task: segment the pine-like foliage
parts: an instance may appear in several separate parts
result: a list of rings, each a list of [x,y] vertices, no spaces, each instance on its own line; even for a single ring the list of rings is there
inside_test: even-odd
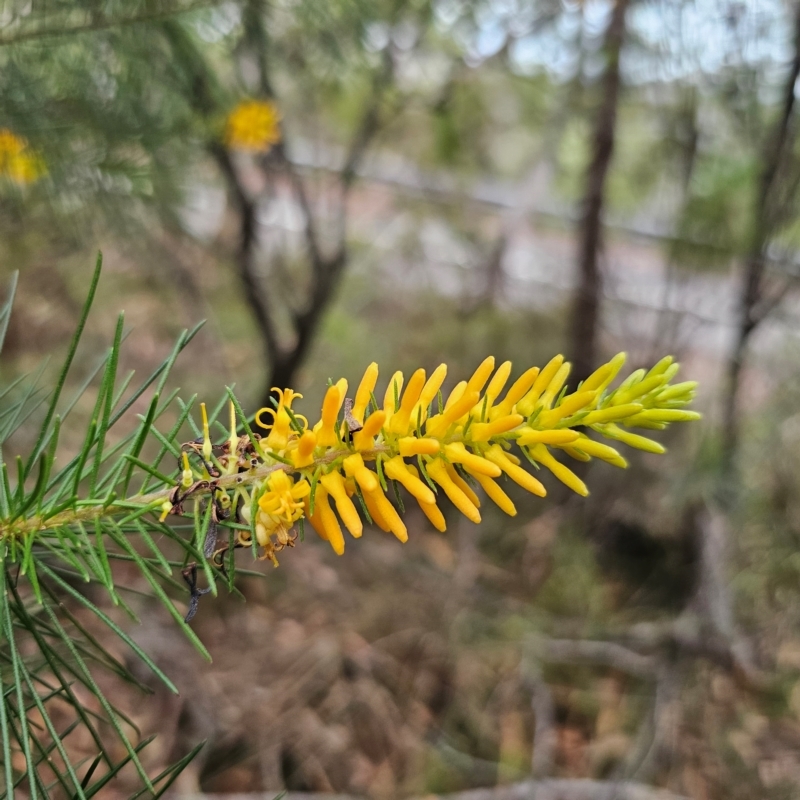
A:
[[[139,756],[153,738],[142,739],[135,726],[102,691],[93,673],[103,668],[134,684],[142,685],[127,666],[101,643],[115,635],[173,692],[174,684],[116,622],[88,597],[86,583],[104,588],[113,604],[136,618],[115,583],[113,562],[131,561],[197,648],[208,658],[207,652],[166,594],[164,585],[172,584],[185,594],[187,587],[172,575],[192,560],[202,561],[211,586],[229,577],[203,559],[196,547],[204,520],[198,518],[195,533],[142,518],[152,509],[147,503],[126,502],[123,498],[171,487],[174,482],[158,471],[162,461],[179,453],[175,441],[193,406],[164,391],[173,362],[198,329],[181,334],[170,357],[136,388],[131,376],[120,382],[117,373],[124,324],[120,315],[112,347],[96,370],[71,400],[63,397],[65,384],[97,287],[102,263],[99,257],[79,323],[53,391],[46,393],[37,384],[37,376],[15,381],[1,391],[0,448],[33,414],[45,412],[33,446],[27,458],[16,457],[15,476],[3,465],[0,480],[0,582],[0,679],[3,683],[0,710],[0,760],[4,774],[5,797],[85,799],[99,795],[124,767],[137,770],[141,788],[130,797],[161,797],[201,745],[159,775],[147,775]],[[99,393],[79,452],[63,465],[56,460],[60,430],[88,386],[99,378]],[[147,400],[147,410],[133,432],[109,446],[109,432],[135,403]],[[76,761],[70,745],[81,731],[95,742],[96,758]],[[108,629],[105,637],[96,637],[73,610],[82,608]],[[14,298],[15,278],[0,317],[0,345],[5,337]],[[178,418],[166,434],[156,431],[155,424],[169,411]],[[139,458],[148,439],[158,442],[158,454],[146,463]],[[176,543],[169,557],[155,539]],[[63,728],[55,723],[66,716],[73,720]]]

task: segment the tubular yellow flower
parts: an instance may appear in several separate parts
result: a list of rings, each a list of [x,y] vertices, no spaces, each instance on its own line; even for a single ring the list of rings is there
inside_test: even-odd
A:
[[[505,453],[500,445],[495,444],[486,451],[485,455],[487,459],[495,464],[512,480],[531,493],[542,497],[546,496],[546,488],[534,477],[512,461],[508,454]]]
[[[510,414],[516,405],[529,391],[534,384],[540,372],[539,367],[532,367],[522,374],[512,385],[504,398],[490,413],[490,419],[492,419]]]
[[[467,387],[467,381],[460,381],[452,390],[445,401],[444,410],[448,410],[455,403],[459,401],[464,394]]]
[[[535,444],[530,449],[531,457],[549,469],[557,478],[574,491],[583,496],[588,496],[588,490],[583,481],[567,467],[553,457],[543,444]]]
[[[435,455],[439,453],[440,449],[440,442],[435,439],[424,438],[420,439],[412,437],[405,437],[398,440],[398,447],[400,455],[404,457],[411,457],[419,455]]]
[[[383,466],[385,474],[390,478],[397,481],[413,496],[422,504],[434,504],[436,500],[435,495],[428,486],[410,471],[401,456],[397,456],[385,462]]]
[[[379,488],[379,483],[375,474],[365,466],[362,456],[359,454],[354,454],[344,459],[343,466],[348,477],[353,477],[364,493],[371,493],[375,491]]]
[[[482,457],[469,452],[463,443],[457,442],[444,446],[444,455],[452,462],[462,464],[474,471],[492,477],[499,477],[501,474],[501,469],[495,464]]]
[[[483,361],[475,371],[467,383],[465,393],[474,392],[480,392],[483,388],[494,370],[495,360],[493,356],[489,356]]]
[[[491,438],[510,431],[518,427],[524,422],[524,418],[518,414],[510,414],[506,416],[499,417],[488,423],[475,423],[470,427],[471,440],[475,442],[488,442]]]
[[[330,543],[334,551],[338,556],[344,553],[345,545],[344,538],[338,521],[335,514],[331,508],[329,503],[328,494],[324,486],[318,486],[316,491],[315,500],[316,504],[315,509],[315,514],[318,509],[320,524],[324,532],[326,540]]]
[[[361,537],[363,530],[363,526],[355,506],[348,495],[345,487],[345,483],[341,473],[335,471],[320,477],[320,483],[334,500],[338,513],[348,530],[355,539]]]
[[[435,438],[439,438],[445,434],[450,426],[470,412],[478,403],[480,396],[478,391],[465,392],[458,400],[454,402],[440,414],[431,417],[426,424],[426,434]]]
[[[613,448],[600,442],[592,440],[585,436],[580,436],[580,438],[569,446],[569,450],[563,448],[568,451],[574,449],[589,456],[596,457],[613,465],[625,469],[628,465],[627,461]]]
[[[510,516],[516,516],[517,512],[516,508],[511,500],[508,496],[494,479],[483,474],[471,471],[468,467],[467,470],[483,488],[489,498],[502,510]]]
[[[386,412],[379,410],[372,413],[364,423],[362,429],[353,435],[353,445],[358,450],[367,450],[372,448],[374,444],[374,437],[379,434],[386,421]]]
[[[427,518],[435,528],[441,532],[446,532],[446,521],[440,509],[436,503],[428,504],[420,503],[419,506]]]
[[[562,366],[564,362],[564,356],[559,354],[552,359],[538,374],[531,388],[517,404],[517,412],[526,417],[532,413],[539,398],[551,382],[556,374]]]
[[[421,411],[421,420],[424,422],[428,414],[428,408],[436,397],[447,375],[447,364],[440,364],[428,379],[422,391],[417,405]],[[417,410],[416,406],[411,415],[412,420],[416,422],[417,416]]]
[[[275,104],[265,101],[251,100],[240,103],[232,110],[227,119],[224,139],[226,144],[229,148],[254,152],[266,152],[281,140],[279,123],[280,119],[280,114]]]
[[[399,408],[395,410],[391,420],[390,431],[395,434],[404,435],[408,433],[409,425],[414,423],[411,419],[411,413],[418,401],[426,381],[426,374],[424,369],[418,369],[411,377],[402,396]]]
[[[578,432],[566,429],[556,430],[535,430],[528,428],[522,428],[520,434],[517,438],[517,444],[521,446],[526,446],[531,444],[540,443],[548,445],[567,445],[576,441],[581,437]]]
[[[321,447],[329,447],[339,444],[339,440],[336,434],[335,428],[338,416],[344,398],[340,393],[339,386],[335,385],[329,387],[324,398],[322,407],[321,418],[314,430],[317,436],[317,445]]]
[[[373,361],[367,368],[357,389],[352,411],[353,416],[359,423],[363,424],[365,411],[368,406],[378,378],[379,372],[378,365]]]
[[[382,518],[388,529],[398,539],[402,542],[406,542],[408,538],[407,530],[399,515],[395,509],[385,496],[379,484],[376,489],[367,495],[372,502],[377,511],[378,515]]]
[[[313,453],[317,443],[317,438],[313,431],[305,430],[298,440],[296,448],[291,453],[293,463],[296,468],[309,466],[314,462]]]
[[[383,410],[386,414],[387,420],[391,418],[396,409],[396,399],[400,398],[404,382],[404,377],[402,372],[398,371],[393,374],[385,393],[384,398]]]
[[[485,395],[488,407],[491,408],[510,377],[512,366],[512,362],[506,360],[497,370],[486,388]]]
[[[452,478],[446,467],[445,463],[438,458],[429,462],[427,466],[428,473],[433,481],[437,483],[442,488],[449,499],[463,515],[476,524],[480,522],[481,517],[477,507],[463,490]]]

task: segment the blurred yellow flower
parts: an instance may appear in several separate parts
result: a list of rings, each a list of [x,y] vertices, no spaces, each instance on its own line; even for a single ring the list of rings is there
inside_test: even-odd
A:
[[[229,148],[262,153],[269,151],[271,147],[280,141],[281,137],[279,124],[281,116],[279,111],[273,103],[267,101],[251,100],[240,103],[232,110],[227,119],[225,133],[225,143]]]
[[[41,158],[31,151],[26,140],[7,129],[0,129],[0,176],[7,178],[20,185],[26,185],[32,183],[44,174],[46,170]]]

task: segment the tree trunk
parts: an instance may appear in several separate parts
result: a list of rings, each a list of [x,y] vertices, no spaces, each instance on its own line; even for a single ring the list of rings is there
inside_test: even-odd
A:
[[[625,37],[625,17],[629,0],[616,0],[611,19],[605,35],[604,47],[607,65],[601,88],[602,95],[595,119],[591,160],[586,177],[586,190],[580,229],[580,237],[578,258],[579,282],[573,306],[571,322],[571,351],[574,380],[584,380],[594,368],[602,279],[599,267],[599,256],[602,245],[602,217],[606,179],[613,153],[620,82],[620,55]]]
[[[784,86],[781,113],[771,133],[766,137],[762,160],[762,171],[755,199],[753,233],[749,252],[746,260],[739,303],[736,337],[727,365],[726,395],[724,399],[723,420],[722,469],[727,476],[732,472],[739,441],[741,377],[747,348],[752,335],[765,316],[762,309],[764,276],[767,259],[767,247],[783,211],[777,198],[780,178],[780,168],[785,153],[791,149],[790,126],[795,106],[795,86],[800,75],[800,1],[795,6],[795,29],[793,58]]]

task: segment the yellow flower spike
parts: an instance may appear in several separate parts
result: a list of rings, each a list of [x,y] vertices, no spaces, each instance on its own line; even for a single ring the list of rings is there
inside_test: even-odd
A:
[[[552,455],[543,444],[535,444],[530,449],[531,457],[551,471],[553,475],[575,492],[583,496],[587,496],[589,492],[583,481],[567,467],[552,456]]]
[[[498,368],[495,374],[491,379],[485,391],[485,396],[487,399],[487,405],[491,408],[507,382],[511,372],[512,366],[512,361],[505,361]]]
[[[391,420],[389,428],[392,433],[403,435],[407,433],[409,429],[409,425],[415,424],[411,417],[411,412],[419,399],[426,382],[426,374],[424,369],[419,369],[411,376],[402,396],[399,408],[395,410]]]
[[[641,404],[625,404],[618,406],[611,406],[591,412],[581,420],[581,424],[586,426],[600,423],[613,422],[634,416],[644,409]]]
[[[512,385],[509,389],[504,398],[492,411],[491,416],[492,419],[498,416],[504,416],[512,412],[515,406],[533,386],[540,372],[539,367],[532,367],[524,372]]]
[[[431,504],[435,503],[436,499],[435,495],[430,488],[410,471],[401,456],[397,456],[384,462],[383,469],[386,476],[397,481],[413,496],[421,503],[426,504]]]
[[[580,391],[590,391],[594,390],[601,392],[612,382],[617,375],[627,359],[627,353],[621,352],[616,355],[608,362],[597,369],[581,384]]]
[[[372,449],[374,442],[374,437],[379,434],[385,423],[386,419],[386,412],[379,410],[372,413],[366,420],[361,430],[353,434],[353,444],[356,450],[362,451]]]
[[[539,373],[535,379],[530,389],[517,403],[517,411],[521,414],[526,417],[532,413],[539,398],[546,389],[564,362],[564,356],[559,354],[552,359]]]
[[[486,423],[473,423],[469,429],[469,438],[475,442],[487,442],[493,437],[512,430],[521,425],[524,421],[524,417],[518,414],[510,414]]]
[[[402,457],[411,457],[419,455],[437,455],[440,451],[440,443],[435,439],[424,438],[420,439],[413,437],[405,437],[398,440],[398,448],[399,452]]]
[[[570,372],[571,366],[570,362],[565,362],[559,369],[544,392],[539,399],[538,404],[545,409],[549,409],[563,387]]]
[[[445,402],[444,411],[448,410],[455,403],[459,401],[464,394],[467,386],[467,381],[460,381],[453,389],[448,396]]]
[[[447,469],[447,465],[440,459],[435,459],[427,463],[427,471],[432,480],[440,486],[450,500],[463,515],[476,524],[480,522],[481,517],[477,507],[463,490],[452,478]]]
[[[487,381],[494,370],[495,360],[494,356],[489,356],[480,364],[471,377],[468,382],[465,392],[481,392]]]
[[[592,406],[596,398],[596,391],[581,391],[566,396],[560,405],[548,411],[544,411],[538,416],[533,424],[543,429],[552,428],[563,419]]]
[[[546,490],[542,483],[511,460],[510,454],[506,454],[500,445],[495,444],[488,449],[485,454],[486,459],[497,465],[509,478],[531,493],[541,497],[546,496]]]
[[[348,387],[348,381],[344,378],[340,378],[335,385],[339,390],[341,400],[342,402],[347,395]],[[340,406],[341,408],[341,401]]]
[[[271,102],[259,100],[250,100],[239,103],[231,112],[227,118],[224,139],[226,146],[233,149],[255,152],[266,152],[281,139],[279,123],[281,118],[278,108]]]
[[[444,435],[447,431],[449,427],[471,411],[477,404],[480,398],[479,392],[475,391],[465,392],[463,396],[449,407],[443,413],[430,418],[426,424],[426,435],[438,438]]]
[[[396,409],[395,402],[395,398],[399,398],[402,392],[404,377],[402,371],[396,371],[393,375],[389,382],[384,398],[383,408],[388,420]]]
[[[475,479],[484,490],[489,498],[503,511],[510,516],[516,516],[517,512],[516,508],[512,501],[495,480],[485,475],[473,471],[468,468],[466,469]]]
[[[377,363],[372,362],[367,368],[357,389],[352,411],[352,415],[359,423],[363,424],[365,412],[368,406],[378,378],[379,372]]]
[[[307,430],[300,436],[297,442],[297,446],[291,453],[292,462],[296,468],[300,468],[310,466],[314,460],[313,453],[317,443],[317,437],[313,431]]]
[[[194,478],[186,451],[182,452],[182,458],[183,468],[181,480],[181,485],[184,489],[188,489],[194,482]]]
[[[592,440],[585,436],[581,436],[575,443],[570,446],[590,456],[598,458],[608,463],[621,468],[626,468],[628,464],[618,451],[611,447],[603,443]]]
[[[636,449],[656,454],[662,454],[667,451],[660,443],[645,437],[632,433],[623,430],[613,423],[603,425],[598,425],[594,428],[606,437],[618,440]]]
[[[202,452],[204,460],[208,463],[211,459],[212,451],[212,445],[210,437],[208,420],[205,402],[200,404],[203,430],[203,437]]]
[[[335,427],[339,412],[343,399],[338,386],[334,385],[329,387],[324,397],[320,422],[315,426],[314,431],[317,436],[317,445],[323,447],[329,447],[337,445],[339,441],[336,434]]]
[[[328,493],[324,486],[317,486],[315,496],[315,513],[319,513],[320,526],[324,529],[325,537],[337,555],[343,555],[345,547],[345,541],[337,518],[330,506]]]
[[[580,438],[580,434],[576,431],[566,429],[554,430],[534,430],[530,428],[523,428],[516,440],[517,444],[521,446],[525,446],[537,443],[542,443],[548,445],[568,445],[575,442]]]
[[[423,422],[427,416],[428,408],[436,397],[447,375],[447,364],[440,364],[434,371],[428,379],[422,391],[417,405],[421,408],[422,416]],[[416,422],[416,415],[417,413],[416,408],[412,412],[412,421]]]
[[[320,483],[333,498],[340,517],[351,534],[355,538],[360,538],[363,532],[363,524],[353,503],[346,491],[344,478],[337,470],[320,477]]]
[[[358,452],[344,459],[343,466],[347,475],[354,478],[364,493],[370,493],[375,491],[379,486],[378,478],[375,474],[365,466],[362,456]]]
[[[444,445],[444,455],[452,462],[459,463],[472,470],[491,477],[499,477],[502,473],[501,469],[495,464],[480,456],[474,454],[468,451],[463,443],[458,442]]]

